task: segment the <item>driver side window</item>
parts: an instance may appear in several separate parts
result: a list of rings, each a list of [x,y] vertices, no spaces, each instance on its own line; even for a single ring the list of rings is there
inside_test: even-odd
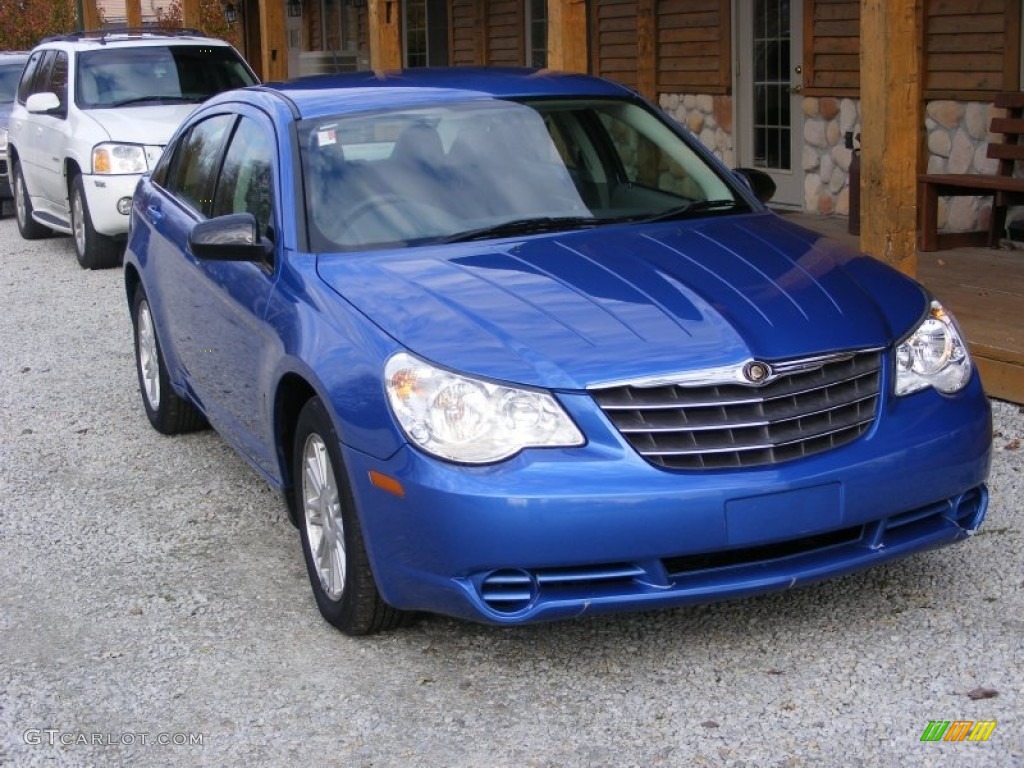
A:
[[[274,144],[268,133],[257,121],[247,117],[242,117],[228,147],[214,194],[212,216],[247,212],[255,215],[260,233],[273,241],[273,164]]]

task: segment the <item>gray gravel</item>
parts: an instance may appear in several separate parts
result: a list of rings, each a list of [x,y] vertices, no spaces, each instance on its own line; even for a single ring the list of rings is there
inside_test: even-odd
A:
[[[135,765],[540,766],[789,766],[1024,765],[1024,566],[1024,446],[1022,408],[995,401],[996,432],[990,515],[981,533],[962,545],[792,593],[695,608],[502,631],[434,616],[390,635],[349,640],[320,621],[306,581],[297,533],[286,518],[283,502],[212,432],[167,439],[152,431],[142,412],[133,364],[130,327],[119,271],[83,272],[66,237],[27,244],[8,217],[0,222],[0,369],[0,607],[0,764]],[[988,743],[920,743],[920,735],[930,720],[998,720]],[[985,688],[998,696],[974,701],[967,693]]]

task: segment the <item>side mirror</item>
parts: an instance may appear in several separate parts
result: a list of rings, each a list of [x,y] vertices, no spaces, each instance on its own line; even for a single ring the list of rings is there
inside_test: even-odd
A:
[[[31,113],[48,113],[60,110],[60,101],[57,95],[51,91],[31,94],[26,101],[26,109]]]
[[[188,234],[188,248],[197,258],[220,261],[260,261],[267,257],[272,247],[270,243],[259,235],[257,219],[250,213],[240,213],[221,216],[197,223]]]
[[[770,175],[758,169],[752,168],[736,168],[733,173],[744,182],[751,189],[758,200],[764,203],[769,202],[776,192],[776,184]]]

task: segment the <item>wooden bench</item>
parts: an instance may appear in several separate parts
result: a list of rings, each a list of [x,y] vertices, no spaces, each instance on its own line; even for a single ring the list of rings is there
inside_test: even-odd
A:
[[[1024,92],[997,94],[994,106],[1006,109],[1006,116],[992,118],[989,132],[1003,135],[1003,143],[988,143],[986,156],[999,161],[997,175],[991,176],[976,174],[919,174],[918,179],[919,226],[918,247],[923,252],[970,246],[998,247],[1005,230],[1008,206],[1024,204],[1024,178],[1014,178],[1015,161],[1024,160],[1024,145],[1019,142],[1024,133]],[[969,232],[937,233],[939,196],[988,196],[992,198],[992,210],[988,230]]]

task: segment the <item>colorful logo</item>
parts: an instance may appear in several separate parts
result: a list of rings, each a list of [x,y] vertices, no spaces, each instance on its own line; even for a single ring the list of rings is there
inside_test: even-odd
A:
[[[993,719],[989,721],[930,721],[919,740],[923,741],[988,741],[997,724]]]

